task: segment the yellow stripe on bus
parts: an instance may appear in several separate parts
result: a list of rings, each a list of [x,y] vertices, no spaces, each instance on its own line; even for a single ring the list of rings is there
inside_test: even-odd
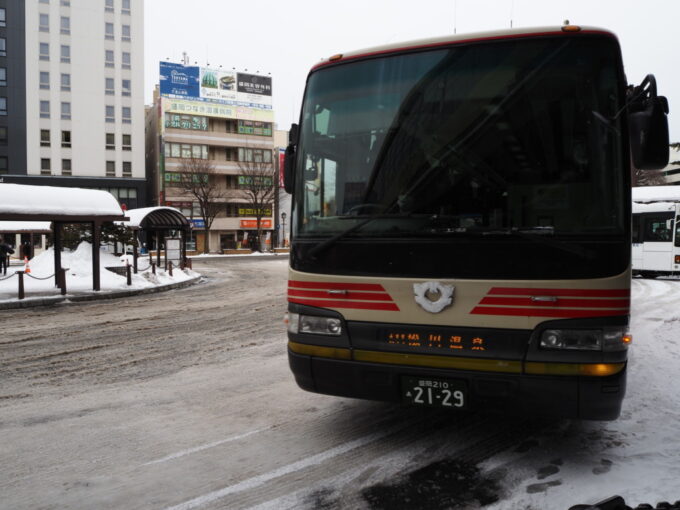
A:
[[[376,363],[437,368],[445,368],[465,370],[537,375],[568,376],[587,376],[604,377],[620,373],[624,368],[626,363],[600,363],[594,364],[572,363],[552,363],[526,362],[490,359],[454,357],[358,350],[310,345],[290,341],[288,345],[291,351],[300,354],[318,357],[346,360],[352,360]]]

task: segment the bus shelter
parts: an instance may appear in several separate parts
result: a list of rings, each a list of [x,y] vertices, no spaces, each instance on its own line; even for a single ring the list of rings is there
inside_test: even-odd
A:
[[[171,233],[181,233],[181,252],[180,257],[182,267],[186,263],[187,255],[187,238],[191,230],[192,226],[185,216],[176,208],[165,206],[146,207],[125,211],[129,219],[117,223],[130,228],[140,233],[144,233],[151,238],[155,238],[157,248],[156,253],[156,265],[160,267],[161,259],[161,247],[166,237]],[[137,272],[138,264],[138,246],[135,242],[133,246],[134,266],[134,271]]]
[[[64,224],[79,223],[91,224],[93,240],[92,258],[93,290],[97,291],[101,290],[100,277],[100,255],[99,250],[102,224],[106,222],[123,221],[128,219],[114,196],[105,191],[85,189],[0,183],[0,221],[10,221],[25,222],[29,221],[52,222],[55,277],[55,285],[60,286],[59,278],[62,271],[61,261],[62,241],[62,228]]]

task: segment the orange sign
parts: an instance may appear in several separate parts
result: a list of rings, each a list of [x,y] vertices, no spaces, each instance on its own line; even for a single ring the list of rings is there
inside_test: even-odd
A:
[[[257,228],[257,220],[240,220],[240,228]],[[263,219],[261,222],[261,228],[266,229],[272,229],[272,220],[267,219]]]

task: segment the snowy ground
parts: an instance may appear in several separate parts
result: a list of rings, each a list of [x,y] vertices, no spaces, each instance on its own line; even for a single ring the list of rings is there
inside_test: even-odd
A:
[[[314,510],[365,509],[413,510],[417,509],[566,510],[575,503],[592,503],[618,493],[630,504],[680,499],[680,350],[680,281],[640,280],[633,281],[633,335],[628,391],[622,417],[613,423],[512,418],[404,407],[304,393],[295,386],[287,365],[282,317],[285,310],[286,259],[219,259],[197,262],[207,282],[187,289],[111,302],[104,301],[43,309],[0,311],[4,332],[0,345],[0,508],[23,509],[81,508]]]
[[[120,267],[125,265],[125,259],[102,250],[100,254],[100,281],[101,291],[128,290],[148,288],[187,280],[199,275],[191,271],[173,270],[173,276],[159,269],[156,275],[151,274],[148,258],[139,258],[137,268],[146,270],[132,275],[132,285],[128,287],[126,278],[106,269],[106,267]],[[61,266],[68,269],[66,276],[68,294],[92,291],[93,282],[92,275],[92,248],[90,244],[82,242],[75,251],[66,250],[62,252]],[[54,254],[51,247],[29,261],[30,275],[24,275],[24,286],[26,298],[59,295],[59,290],[55,289],[54,278],[49,276],[54,274]],[[18,276],[8,277],[17,270],[25,270],[24,265],[12,265],[8,270],[7,277],[0,275],[0,302],[18,300]],[[130,263],[132,263],[132,257],[128,256]]]

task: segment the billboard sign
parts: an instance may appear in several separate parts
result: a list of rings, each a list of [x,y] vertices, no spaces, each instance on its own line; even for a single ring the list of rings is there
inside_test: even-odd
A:
[[[198,68],[194,67],[166,62],[160,62],[160,91],[161,95],[176,97],[197,97],[200,93]]]
[[[182,99],[218,103],[228,106],[270,110],[272,106],[272,81],[271,77],[204,67],[188,66],[166,62],[160,62],[160,90],[161,96],[174,99]]]

